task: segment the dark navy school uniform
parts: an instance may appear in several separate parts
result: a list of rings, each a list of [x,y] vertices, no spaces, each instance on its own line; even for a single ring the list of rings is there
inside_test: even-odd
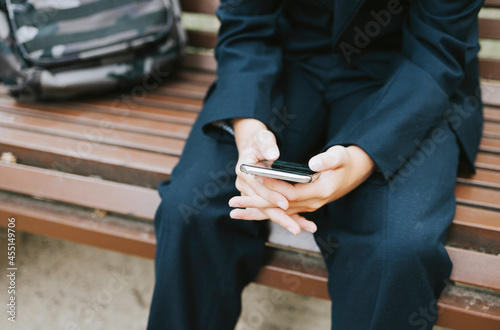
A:
[[[230,220],[228,200],[239,193],[234,186],[237,153],[230,127],[231,118],[243,117],[260,119],[277,137],[282,159],[306,163],[310,157],[334,145],[358,145],[373,159],[378,169],[367,181],[345,196],[308,215],[319,226],[314,238],[333,243],[331,247],[319,244],[329,272],[328,290],[332,301],[332,329],[430,329],[437,318],[436,302],[449,277],[452,265],[443,244],[446,230],[454,217],[455,207],[454,186],[459,159],[471,171],[481,135],[482,117],[477,62],[477,15],[483,1],[311,0],[223,0],[217,12],[221,25],[215,54],[218,61],[217,80],[208,91],[202,111],[193,128],[179,163],[170,179],[158,187],[162,200],[155,217],[157,244],[155,266],[156,282],[147,329],[233,329],[240,313],[242,288],[253,280],[260,267],[266,235],[266,222]]]

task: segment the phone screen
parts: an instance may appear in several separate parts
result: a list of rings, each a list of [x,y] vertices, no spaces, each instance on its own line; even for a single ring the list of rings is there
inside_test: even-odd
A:
[[[311,170],[308,165],[302,164],[283,161],[276,161],[272,162],[266,161],[262,161],[268,166],[270,166],[270,168],[297,174],[310,175],[316,174],[317,172]]]

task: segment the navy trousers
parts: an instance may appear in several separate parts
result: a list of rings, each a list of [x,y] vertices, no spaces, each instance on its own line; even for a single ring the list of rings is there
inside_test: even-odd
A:
[[[316,221],[318,228],[315,238],[334,243],[331,247],[320,244],[329,273],[328,289],[332,302],[332,329],[430,329],[437,318],[436,302],[449,277],[452,265],[443,244],[446,230],[453,218],[455,210],[454,190],[459,151],[456,139],[445,120],[432,129],[424,141],[400,141],[419,145],[417,151],[389,183],[378,171],[354,191],[307,216]],[[147,329],[196,330],[221,330],[234,328],[241,310],[241,293],[245,286],[254,279],[261,265],[266,231],[266,221],[230,220],[228,200],[239,193],[234,186],[237,151],[234,144],[218,142],[202,133],[199,123],[195,123],[179,163],[172,173],[171,180],[163,182],[158,188],[162,199],[154,221],[157,238],[155,269],[156,280]],[[343,66],[334,54],[300,59],[287,59],[280,89],[276,91],[274,111],[282,112],[281,120],[270,128],[278,135],[282,159],[306,163],[309,157],[327,147],[323,145],[347,122],[369,114],[369,108],[384,91],[382,87],[385,78],[383,73],[374,73],[370,68]]]

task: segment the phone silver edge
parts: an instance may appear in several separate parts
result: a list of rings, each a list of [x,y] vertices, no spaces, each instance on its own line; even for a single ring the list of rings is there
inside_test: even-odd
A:
[[[277,179],[296,182],[299,183],[310,183],[313,179],[313,175],[304,175],[280,171],[273,169],[264,168],[245,164],[240,165],[240,170],[245,173],[253,175],[260,175]]]

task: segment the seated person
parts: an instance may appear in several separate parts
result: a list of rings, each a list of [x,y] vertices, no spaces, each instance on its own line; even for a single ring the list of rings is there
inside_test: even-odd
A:
[[[241,310],[241,291],[255,277],[261,265],[266,234],[266,218],[297,235],[302,229],[313,233],[329,270],[328,290],[332,301],[332,329],[431,329],[437,317],[436,302],[450,275],[452,264],[444,246],[445,231],[453,220],[456,206],[454,188],[460,158],[471,171],[481,135],[482,115],[478,77],[478,52],[477,15],[483,1],[313,0],[224,0],[217,11],[221,23],[215,55],[218,62],[217,79],[208,91],[203,108],[192,130],[179,163],[168,180],[158,187],[162,200],[155,217],[157,244],[155,267],[156,281],[148,328],[180,330],[234,329]],[[314,182],[295,184],[241,173],[239,165],[281,160],[306,163],[321,175]],[[419,312],[424,307],[432,317],[423,319]]]

